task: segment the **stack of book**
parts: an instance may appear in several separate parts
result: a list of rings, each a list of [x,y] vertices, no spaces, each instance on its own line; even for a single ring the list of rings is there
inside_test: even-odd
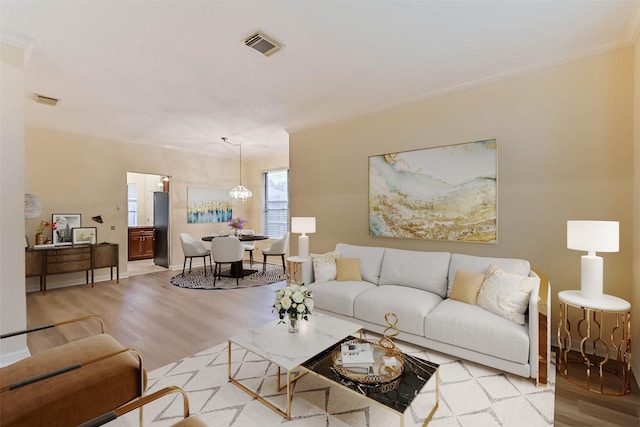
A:
[[[338,362],[342,367],[352,372],[360,374],[373,374],[375,364],[372,349],[370,343],[343,343],[341,346],[341,353]]]

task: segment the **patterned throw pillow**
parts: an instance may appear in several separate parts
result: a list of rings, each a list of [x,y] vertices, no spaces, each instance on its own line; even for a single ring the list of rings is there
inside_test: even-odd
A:
[[[485,309],[522,325],[526,324],[524,314],[528,308],[529,295],[539,282],[537,278],[521,276],[508,273],[492,264],[488,269],[481,289],[478,296],[477,304]]]
[[[321,255],[311,255],[314,272],[316,282],[326,282],[335,280],[337,272],[336,265],[336,260],[340,255],[336,252],[332,251]]]

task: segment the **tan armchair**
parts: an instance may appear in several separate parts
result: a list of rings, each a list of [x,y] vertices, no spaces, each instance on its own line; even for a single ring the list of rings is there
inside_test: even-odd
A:
[[[0,369],[0,419],[3,427],[25,426],[75,426],[138,398],[143,395],[146,385],[146,377],[141,356],[134,350],[123,347],[112,337],[104,332],[104,323],[93,315],[0,336],[0,339],[8,339],[14,336],[92,319],[100,322],[102,333],[67,343],[26,358]],[[139,417],[142,424],[142,409]]]

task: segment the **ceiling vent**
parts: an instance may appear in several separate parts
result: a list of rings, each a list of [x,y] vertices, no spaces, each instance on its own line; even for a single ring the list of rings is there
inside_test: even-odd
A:
[[[58,103],[59,99],[49,97],[34,93],[33,100],[37,103],[43,104],[51,106],[56,106],[57,102]]]
[[[280,50],[281,47],[275,42],[272,41],[263,35],[259,33],[255,33],[245,40],[244,42],[246,46],[250,47],[266,56],[270,56]]]

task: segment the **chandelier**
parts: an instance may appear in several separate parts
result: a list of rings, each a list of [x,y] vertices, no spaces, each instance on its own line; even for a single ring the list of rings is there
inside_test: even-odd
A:
[[[242,171],[242,150],[240,142],[238,145],[239,147],[240,161],[240,165],[239,169],[240,173],[239,185],[230,190],[229,194],[235,201],[240,202],[245,202],[248,198],[252,197],[252,193],[249,189],[242,185],[241,181]],[[223,142],[227,143],[230,145],[235,145],[230,143],[226,137],[222,137]]]

